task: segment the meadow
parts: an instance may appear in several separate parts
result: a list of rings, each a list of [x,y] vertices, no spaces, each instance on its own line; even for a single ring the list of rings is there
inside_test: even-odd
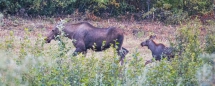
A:
[[[68,38],[62,37],[62,41],[56,41],[52,40],[48,45],[44,41],[45,36],[49,33],[56,23],[57,18],[51,18],[25,19],[11,16],[2,20],[0,30],[0,58],[1,56],[0,65],[0,84],[3,86],[51,86],[69,86],[67,85],[76,86],[159,86],[194,86],[199,85],[208,86],[215,85],[215,53],[215,35],[213,34],[215,31],[215,21],[208,21],[206,25],[197,20],[191,20],[186,23],[182,23],[179,25],[166,25],[160,22],[138,21],[118,21],[114,19],[110,19],[97,21],[86,21],[97,27],[107,27],[114,26],[125,30],[125,37],[123,47],[129,50],[129,54],[126,56],[124,65],[120,65],[118,56],[114,48],[109,49],[102,52],[95,52],[91,50],[88,50],[87,56],[79,55],[73,58],[72,53],[75,49],[71,42]],[[141,47],[139,44],[151,35],[157,35],[156,42],[158,43],[162,43],[167,46],[171,46],[179,50],[181,52],[176,52],[176,57],[170,61],[163,60],[159,62],[154,62],[144,67],[146,60],[152,59],[151,51],[146,47]],[[73,23],[81,22],[70,18],[64,18]],[[132,33],[133,30],[138,30],[139,32],[135,34]]]

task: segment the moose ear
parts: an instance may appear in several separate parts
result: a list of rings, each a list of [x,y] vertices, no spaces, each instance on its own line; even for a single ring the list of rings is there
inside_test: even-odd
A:
[[[150,39],[155,39],[156,37],[156,35],[152,35],[151,34]]]

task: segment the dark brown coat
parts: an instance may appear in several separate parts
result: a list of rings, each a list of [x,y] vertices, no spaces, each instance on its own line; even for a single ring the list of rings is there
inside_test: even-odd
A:
[[[141,45],[142,47],[147,46],[149,50],[150,49],[152,53],[152,55],[155,59],[156,60],[161,60],[162,57],[168,57],[168,61],[169,59],[174,57],[173,51],[174,49],[170,47],[166,47],[164,44],[160,43],[158,44],[153,41],[153,39],[157,36],[150,36],[149,39],[148,39],[145,41],[141,43]],[[151,59],[150,61],[146,62],[147,65],[149,63],[152,62]]]
[[[62,31],[63,32],[66,34],[65,36],[73,40],[74,40],[73,43],[76,48],[76,49],[73,54],[73,55],[77,55],[77,53],[81,53],[85,54],[87,53],[87,49],[91,49],[95,51],[100,51],[105,50],[111,47],[111,44],[113,44],[116,49],[119,56],[121,57],[120,60],[123,64],[123,60],[125,56],[128,52],[128,50],[122,47],[123,42],[124,38],[123,31],[114,27],[105,28],[101,28],[95,27],[90,24],[86,22],[80,22],[82,23],[73,24],[69,23],[64,25],[65,26]],[[46,39],[47,44],[48,43],[58,35],[61,34],[61,30],[60,32],[58,28],[54,28],[49,34]]]

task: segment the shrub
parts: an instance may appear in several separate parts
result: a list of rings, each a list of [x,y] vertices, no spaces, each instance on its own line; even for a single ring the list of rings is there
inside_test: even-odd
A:
[[[215,55],[213,54],[204,54],[200,55],[200,58],[202,58],[205,64],[201,66],[198,70],[196,75],[198,82],[199,85],[205,85],[203,86],[208,85],[208,86],[210,85],[214,85],[215,83],[214,84],[215,78],[214,79],[215,75],[214,76],[215,69],[215,63],[214,65],[215,61]]]
[[[183,55],[182,54],[186,55],[186,57],[189,57],[191,61],[196,61],[196,59],[203,51],[203,45],[202,47],[203,43],[202,45],[200,41],[201,40],[203,39],[200,39],[200,27],[202,27],[202,24],[198,21],[200,20],[194,20],[196,21],[192,21],[184,25],[179,29],[178,30],[178,34],[176,36],[176,49],[180,50],[179,51],[179,55]]]
[[[158,0],[155,4],[154,6],[160,8],[167,10],[171,10],[173,13],[178,12],[180,12],[177,10],[182,10],[186,12],[190,15],[203,14],[207,12],[210,12],[213,8],[213,1],[211,0],[203,0],[205,1],[199,0],[174,0],[176,1],[168,0]]]
[[[48,16],[57,15],[57,16],[63,14],[63,15],[70,14],[72,14],[77,8],[80,12],[84,12],[88,10],[98,16],[102,16],[102,13],[109,12],[112,16],[115,15],[124,14],[129,11],[130,12],[134,12],[136,8],[128,3],[124,2],[119,2],[114,0],[108,1],[110,0],[48,0],[44,1],[40,0],[29,0],[25,1],[21,0],[17,1],[9,0],[2,0],[4,1],[0,1],[0,11],[4,13],[5,14],[17,14],[22,15],[27,14],[35,16],[40,15],[44,15]]]
[[[187,24],[183,25],[177,29],[176,41],[174,42],[172,46],[176,49],[175,54],[176,55],[174,59],[171,60],[171,62],[169,62],[165,60],[163,60],[155,65],[155,66],[151,68],[147,74],[147,80],[149,85],[187,85],[197,85],[199,84],[197,78],[196,79],[196,74],[199,68],[204,64],[201,58],[199,57],[201,53],[203,53],[202,47],[200,43],[199,31],[199,27],[201,27],[199,23],[194,21]]]
[[[73,57],[69,50],[74,49],[71,42],[66,38],[59,35],[60,41],[55,41],[49,44],[44,44],[44,41],[41,35],[39,35],[35,38],[30,36],[31,34],[27,28],[24,29],[25,31],[23,38],[19,38],[11,31],[9,35],[1,39],[0,44],[0,55],[2,60],[0,62],[0,85],[31,85],[35,86],[40,85],[87,85],[111,85],[119,85],[140,86],[145,85],[149,86],[160,85],[208,85],[208,83],[204,82],[204,78],[210,82],[212,82],[213,75],[214,55],[202,55],[204,46],[201,46],[199,31],[200,32],[201,23],[194,21],[188,23],[179,27],[177,31],[176,39],[172,46],[176,48],[176,57],[170,61],[163,60],[159,62],[154,62],[146,66],[145,67],[144,62],[140,53],[137,49],[131,53],[125,60],[124,65],[120,65],[119,61],[119,57],[116,52],[117,51],[113,48],[105,51],[101,54],[96,55],[94,52],[87,54],[87,57],[80,55]]]
[[[213,1],[211,0],[204,0],[206,1],[198,0],[173,0],[157,0],[153,5],[156,10],[154,15],[157,15],[154,17],[158,19],[158,20],[168,24],[180,24],[182,22],[186,22],[189,18],[189,16],[196,15],[201,15],[209,13],[213,10]]]
[[[214,22],[211,22],[211,24],[209,24],[209,27],[207,32],[208,32],[205,39],[206,39],[205,50],[206,52],[212,54],[210,53],[215,53],[215,35],[214,34],[215,30],[213,29],[214,27]]]
[[[174,13],[167,17],[167,18],[164,22],[164,23],[169,24],[174,24],[172,25],[177,24],[177,25],[183,22],[185,22],[189,20],[188,15],[189,14],[185,11],[184,13],[182,10],[178,10],[180,11]]]

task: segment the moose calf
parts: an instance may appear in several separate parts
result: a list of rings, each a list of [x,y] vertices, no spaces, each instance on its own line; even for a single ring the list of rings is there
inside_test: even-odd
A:
[[[153,41],[153,40],[156,36],[155,35],[153,36],[151,35],[147,40],[141,43],[141,45],[142,47],[147,46],[149,50],[150,49],[151,50],[153,58],[155,58],[155,60],[159,61],[164,57],[169,57],[166,59],[170,60],[169,59],[174,57],[173,50],[174,49],[170,47],[166,47],[164,44],[160,43],[158,44]],[[146,62],[145,65],[147,65],[147,64],[152,62],[152,60],[150,60]]]

